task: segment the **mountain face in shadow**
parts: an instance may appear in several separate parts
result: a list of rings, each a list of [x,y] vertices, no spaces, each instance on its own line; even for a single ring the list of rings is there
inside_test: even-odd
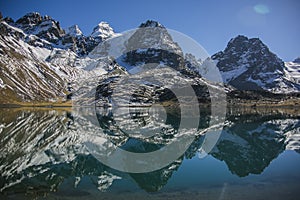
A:
[[[109,111],[97,112],[98,125],[90,118],[69,111],[1,109],[0,146],[1,150],[0,163],[1,175],[0,182],[1,194],[8,194],[17,191],[30,194],[34,190],[38,196],[63,189],[67,185],[72,188],[81,188],[81,181],[101,191],[107,191],[118,179],[126,179],[134,181],[140,188],[148,192],[158,191],[166,185],[176,170],[181,166],[185,159],[189,159],[196,156],[203,143],[203,135],[196,136],[194,141],[182,156],[164,168],[148,173],[126,173],[118,171],[104,165],[93,156],[86,148],[84,144],[85,140],[91,136],[86,130],[96,133],[101,129],[110,141],[121,148],[133,152],[150,152],[164,147],[170,141],[176,139],[177,128],[180,118],[175,110],[166,113],[166,124],[153,123],[152,113],[144,108],[139,109],[135,108],[129,112],[130,118],[121,112]],[[300,126],[298,115],[269,112],[254,113],[230,112],[227,117],[228,125],[223,130],[218,142],[210,155],[226,163],[230,171],[237,176],[243,177],[252,174],[261,174],[275,158],[287,148],[299,152],[300,146],[299,134]],[[155,130],[155,134],[144,138],[135,131],[147,126],[151,130]],[[209,120],[209,114],[201,118],[201,128],[206,128]],[[132,130],[127,133],[124,128]]]

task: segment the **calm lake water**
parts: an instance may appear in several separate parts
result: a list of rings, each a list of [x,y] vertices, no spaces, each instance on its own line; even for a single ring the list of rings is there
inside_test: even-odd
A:
[[[214,146],[207,154],[203,153],[205,134],[196,134],[187,149],[174,161],[161,169],[152,172],[142,173],[128,173],[117,170],[105,165],[97,159],[89,148],[87,141],[96,142],[95,135],[126,151],[138,153],[152,152],[163,148],[171,142],[178,140],[179,136],[178,128],[181,120],[180,111],[170,109],[166,111],[161,108],[132,108],[128,111],[104,109],[83,109],[79,111],[63,109],[22,109],[0,108],[0,199],[122,199],[262,199],[300,199],[300,115],[298,109],[228,109],[225,125]],[[210,111],[201,111],[198,130],[203,130],[209,127],[210,117]],[[101,143],[101,148],[107,149],[106,143]]]

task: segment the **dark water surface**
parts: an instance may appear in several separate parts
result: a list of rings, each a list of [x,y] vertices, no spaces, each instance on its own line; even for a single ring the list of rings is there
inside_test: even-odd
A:
[[[93,140],[92,134],[105,138],[115,145],[124,150],[139,153],[152,152],[167,146],[170,141],[177,140],[178,128],[181,119],[180,112],[172,109],[163,112],[159,108],[150,110],[146,108],[132,108],[128,114],[118,110],[98,109],[91,111],[87,109],[79,112],[65,109],[22,109],[0,108],[0,199],[153,199],[281,199],[300,199],[300,115],[297,109],[255,109],[228,110],[225,125],[214,147],[207,155],[203,153],[204,135],[196,135],[193,142],[183,154],[166,167],[147,173],[127,173],[113,169],[103,164],[90,153],[86,146],[86,140]],[[198,129],[202,130],[208,127],[210,119],[210,111],[202,111]],[[147,134],[147,139],[141,136]],[[98,134],[99,129],[102,133]]]

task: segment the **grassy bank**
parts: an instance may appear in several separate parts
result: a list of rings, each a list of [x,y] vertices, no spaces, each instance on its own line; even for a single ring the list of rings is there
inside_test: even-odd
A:
[[[290,107],[294,108],[295,107],[300,108],[300,98],[290,98],[292,99],[277,100],[277,99],[273,101],[274,100],[267,99],[269,100],[255,100],[235,99],[231,99],[227,100],[227,107],[246,107],[250,108],[263,107],[273,108],[271,107]],[[47,108],[58,107],[72,107],[72,101],[63,101],[61,102],[19,102],[9,103],[5,104],[5,103],[0,104],[0,107],[6,107],[4,108],[12,107],[10,108],[27,107],[43,107]],[[179,103],[172,101],[165,101],[160,104],[165,107],[179,107]],[[210,107],[210,103],[200,103],[201,108],[202,107]],[[128,106],[133,107],[148,107],[153,105],[142,106],[134,105]]]
[[[72,107],[72,101],[67,101],[65,102],[16,102],[4,104],[0,104],[0,107],[9,107],[13,108],[24,107],[42,107],[46,108],[57,107]]]

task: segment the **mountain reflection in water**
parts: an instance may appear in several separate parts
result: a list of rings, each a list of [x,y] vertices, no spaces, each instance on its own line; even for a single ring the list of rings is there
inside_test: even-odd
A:
[[[30,197],[42,197],[46,195],[83,196],[89,196],[99,193],[108,197],[113,194],[127,191],[137,191],[156,192],[160,191],[160,195],[164,194],[164,188],[174,190],[185,190],[186,185],[179,188],[181,183],[187,182],[172,176],[176,172],[179,177],[184,172],[187,177],[207,168],[187,172],[184,168],[189,168],[189,160],[200,163],[206,160],[198,157],[203,141],[203,135],[197,135],[185,153],[169,165],[159,170],[147,173],[126,173],[115,170],[101,163],[89,153],[84,144],[89,135],[83,131],[88,129],[96,133],[100,128],[112,143],[125,150],[138,153],[150,152],[162,148],[172,140],[175,140],[181,117],[178,110],[170,109],[163,113],[158,108],[151,111],[147,108],[131,108],[129,115],[118,110],[102,109],[96,109],[96,120],[83,112],[72,112],[71,110],[23,109],[1,108],[0,117],[0,181],[1,197],[12,197],[26,195]],[[300,124],[299,113],[292,110],[249,110],[229,110],[226,119],[226,124],[216,145],[206,158],[213,160],[212,165],[220,165],[220,161],[226,164],[233,177],[247,177],[253,174],[262,174],[277,157],[284,152],[290,150],[297,152],[294,156],[300,157]],[[199,126],[200,130],[209,127],[210,112],[202,109]],[[180,185],[176,187],[172,188],[172,184]]]

